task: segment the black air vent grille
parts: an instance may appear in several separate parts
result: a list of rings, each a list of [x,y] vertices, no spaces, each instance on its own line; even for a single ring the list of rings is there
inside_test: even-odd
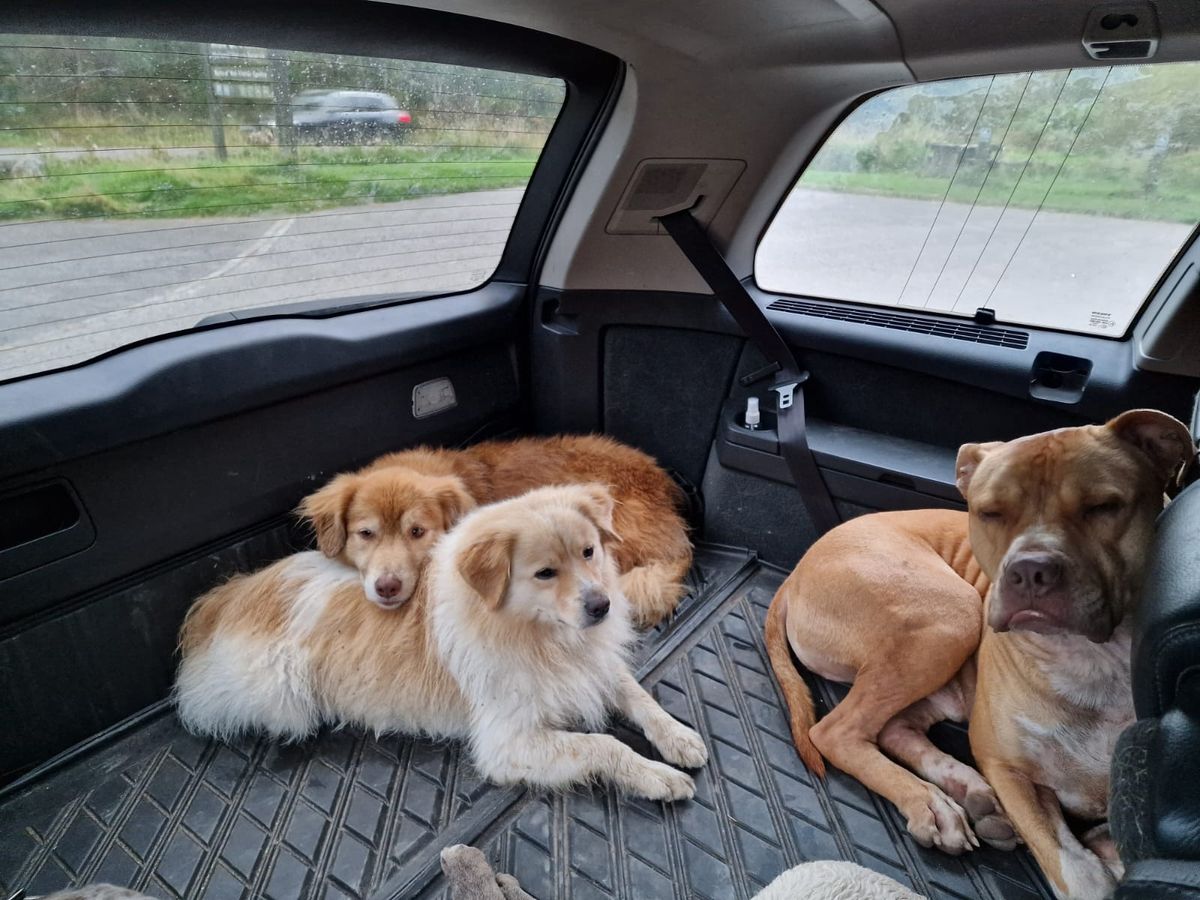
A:
[[[903,331],[1016,349],[1026,349],[1028,342],[1028,333],[1016,330],[981,326],[966,322],[961,323],[884,311],[866,310],[840,305],[831,305],[792,299],[778,299],[770,304],[768,309],[823,318],[852,322]]]

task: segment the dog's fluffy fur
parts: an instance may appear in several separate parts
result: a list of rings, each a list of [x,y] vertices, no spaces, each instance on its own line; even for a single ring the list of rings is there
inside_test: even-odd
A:
[[[391,612],[365,601],[356,570],[313,551],[291,555],[255,574],[238,576],[197,600],[185,618],[180,641],[182,659],[174,691],[180,717],[189,730],[229,740],[245,732],[263,731],[281,740],[298,740],[313,734],[322,723],[359,725],[379,733],[393,731],[457,737],[467,735],[467,705],[458,688],[439,661],[427,627],[427,606],[422,589],[402,608]]]
[[[626,666],[626,650],[633,636],[614,558],[613,499],[602,485],[578,485],[542,489],[473,512],[434,547],[427,570],[409,602],[391,611],[365,601],[357,571],[314,551],[293,555],[256,574],[238,577],[201,598],[187,615],[181,635],[182,660],[175,690],[181,719],[190,730],[226,738],[258,729],[285,740],[306,737],[324,723],[469,739],[477,767],[490,779],[556,788],[596,778],[610,780],[628,792],[651,799],[691,797],[695,786],[685,773],[642,757],[609,735],[568,733],[566,726],[600,727],[614,708],[641,727],[666,760],[689,768],[704,764],[708,755],[698,734],[671,718],[636,682]]]
[[[836,860],[822,860],[804,863],[784,871],[759,893],[752,900],[926,900],[921,896],[907,889],[892,879],[851,862]],[[494,873],[484,853],[476,848],[461,844],[444,848],[440,855],[441,865],[454,900],[534,900],[512,875]]]
[[[340,476],[302,502],[301,513],[312,521],[321,551],[359,569],[367,596],[378,604],[395,606],[409,598],[432,542],[470,508],[516,497],[538,487],[585,483],[605,483],[617,503],[613,521],[622,541],[612,548],[636,628],[653,627],[673,611],[684,592],[682,581],[690,566],[692,550],[679,512],[680,492],[668,475],[646,454],[601,436],[561,436],[485,442],[463,450],[419,448],[386,455],[362,470]]]

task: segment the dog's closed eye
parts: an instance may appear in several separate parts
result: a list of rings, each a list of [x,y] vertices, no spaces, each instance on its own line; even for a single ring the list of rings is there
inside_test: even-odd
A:
[[[533,576],[539,580],[550,580],[557,576],[557,570],[549,567],[545,567],[536,571]]]
[[[1086,516],[1093,517],[1100,517],[1114,514],[1120,511],[1123,507],[1122,501],[1118,499],[1109,499],[1104,501],[1091,504],[1085,507],[1084,511]]]

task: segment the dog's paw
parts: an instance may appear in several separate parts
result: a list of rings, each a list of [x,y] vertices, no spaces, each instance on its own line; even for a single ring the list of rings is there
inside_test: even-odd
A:
[[[676,722],[674,727],[668,730],[652,743],[664,759],[673,765],[688,769],[697,769],[702,767],[708,762],[708,752],[703,740],[697,732]]]
[[[1124,876],[1124,867],[1120,860],[1115,842],[1110,833],[1109,823],[1105,822],[1090,829],[1080,837],[1081,842],[1102,861],[1115,878],[1119,881]]]
[[[969,823],[966,812],[956,802],[935,786],[929,784],[929,792],[926,798],[905,812],[907,817],[907,828],[916,841],[924,847],[936,848],[951,855],[959,855],[979,847],[979,841]]]
[[[626,786],[629,792],[638,796],[652,800],[674,801],[691,799],[695,793],[695,783],[689,775],[663,763],[646,760]]]
[[[1064,849],[1060,857],[1062,885],[1055,885],[1059,895],[1074,900],[1105,900],[1112,897],[1116,889],[1118,879],[1102,859],[1086,849],[1080,849],[1072,852]]]
[[[451,885],[455,896],[467,896],[480,900],[506,900],[505,896],[497,885],[495,875],[483,852],[473,847],[460,844],[447,847],[441,851],[440,860],[442,871]]]
[[[515,877],[507,874],[498,874],[496,877],[496,883],[503,896],[504,900],[535,900],[532,896],[523,890]]]
[[[996,849],[1010,851],[1016,848],[1021,842],[1011,822],[1005,814],[991,788],[972,788],[966,795],[963,805],[976,834],[983,842]]]

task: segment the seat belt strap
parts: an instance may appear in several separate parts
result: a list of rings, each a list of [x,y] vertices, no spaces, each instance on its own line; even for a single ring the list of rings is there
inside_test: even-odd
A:
[[[769,389],[777,394],[777,430],[780,452],[819,535],[838,525],[840,518],[807,440],[803,388],[810,374],[801,368],[787,344],[730,268],[689,210],[681,210],[658,218],[668,233],[769,364],[766,374],[777,373],[776,383]]]

